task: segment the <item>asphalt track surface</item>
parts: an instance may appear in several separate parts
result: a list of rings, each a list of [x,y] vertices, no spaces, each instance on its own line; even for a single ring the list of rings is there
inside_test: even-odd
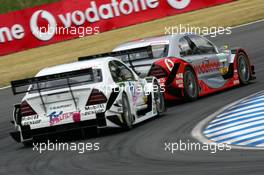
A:
[[[88,138],[84,140],[75,140],[75,142],[100,142],[100,151],[96,152],[88,152],[84,154],[69,151],[65,152],[47,152],[40,154],[30,148],[25,148],[21,145],[14,142],[8,134],[13,129],[10,123],[12,110],[12,105],[20,100],[21,96],[14,97],[11,93],[10,89],[1,90],[0,93],[0,166],[0,174],[17,174],[21,175],[26,174],[52,175],[69,174],[149,174],[183,174],[196,175],[217,174],[247,175],[264,174],[264,151],[254,150],[233,150],[226,152],[219,152],[215,154],[204,151],[179,151],[173,154],[164,151],[164,142],[178,142],[180,139],[184,141],[198,142],[190,136],[191,131],[197,123],[220,108],[230,103],[249,95],[264,89],[264,59],[263,55],[264,51],[263,45],[264,41],[264,22],[260,22],[255,24],[234,29],[232,36],[222,36],[212,39],[217,45],[230,44],[230,46],[240,46],[246,48],[256,67],[256,72],[258,78],[256,82],[245,87],[235,88],[219,93],[202,98],[195,102],[189,103],[176,103],[170,106],[166,115],[157,119],[148,121],[141,124],[128,132],[111,132],[111,134],[104,134],[97,138]]]

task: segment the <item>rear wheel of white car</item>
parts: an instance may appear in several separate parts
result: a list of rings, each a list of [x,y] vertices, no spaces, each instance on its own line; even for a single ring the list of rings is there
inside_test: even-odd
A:
[[[133,117],[131,113],[131,110],[129,102],[126,94],[124,94],[122,95],[122,99],[123,115],[122,113],[123,127],[124,129],[129,130],[132,128],[133,124]]]
[[[158,83],[156,82],[155,81],[154,86],[156,86],[159,88],[154,87],[155,91],[154,92],[154,101],[156,105],[157,113],[158,116],[166,110],[164,97],[162,91],[161,93],[161,89]]]
[[[198,97],[198,85],[194,71],[189,67],[186,67],[185,69],[183,78],[184,82],[184,94],[185,100],[189,101],[193,101],[197,99]]]
[[[250,67],[248,57],[242,52],[240,53],[239,53],[237,61],[237,65],[239,78],[241,84],[244,85],[248,84],[250,80]]]

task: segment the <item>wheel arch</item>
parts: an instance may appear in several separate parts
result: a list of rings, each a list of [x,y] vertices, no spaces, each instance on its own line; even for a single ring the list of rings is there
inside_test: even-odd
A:
[[[186,63],[184,67],[184,71],[186,68],[190,68],[193,72],[195,76],[197,83],[199,83],[199,81],[197,73],[195,69],[190,63]]]
[[[249,56],[245,49],[241,48],[234,48],[232,49],[231,50],[231,54],[234,55],[233,60],[232,58],[231,63],[236,63],[238,58],[239,53],[241,53],[241,52],[246,55],[246,56],[248,60],[250,65],[251,65],[251,61]]]
[[[254,73],[255,74],[254,70],[254,66],[253,66],[249,55],[246,51],[245,49],[241,48],[233,48],[235,49],[231,49],[231,53],[235,55],[232,64],[233,62],[234,68],[234,70],[237,70],[238,69],[237,64],[239,54],[241,53],[245,54],[246,57],[249,65],[250,77],[253,77]]]

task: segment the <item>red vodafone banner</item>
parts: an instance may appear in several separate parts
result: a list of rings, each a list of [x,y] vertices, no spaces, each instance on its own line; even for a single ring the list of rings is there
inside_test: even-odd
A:
[[[111,30],[160,18],[208,7],[232,1],[233,0],[102,0],[98,1],[90,0],[63,0],[56,3],[45,5],[35,7],[0,15],[0,55],[3,55],[53,43],[59,42],[83,36],[92,35]]]

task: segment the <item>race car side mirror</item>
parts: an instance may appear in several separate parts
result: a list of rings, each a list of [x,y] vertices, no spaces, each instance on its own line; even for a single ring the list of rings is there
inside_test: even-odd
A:
[[[219,48],[219,52],[224,52],[228,50],[229,48],[229,46],[228,45],[224,45]]]

